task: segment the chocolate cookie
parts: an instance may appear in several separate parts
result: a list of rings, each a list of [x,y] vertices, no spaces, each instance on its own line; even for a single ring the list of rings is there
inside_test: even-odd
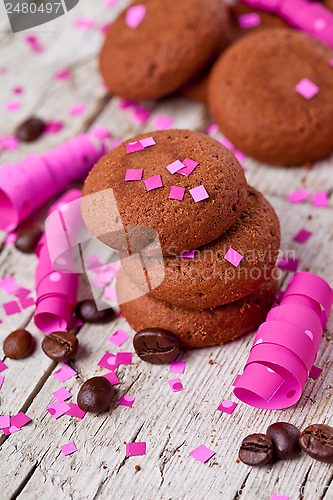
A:
[[[215,239],[237,220],[244,208],[247,198],[247,185],[243,170],[231,152],[213,139],[201,133],[187,130],[170,130],[155,132],[138,136],[124,143],[103,157],[91,171],[84,185],[82,204],[82,211],[85,222],[94,235],[106,244],[120,250],[141,249],[148,244],[158,246],[154,233],[157,232],[164,255],[172,255],[201,246]],[[152,136],[156,145],[128,154],[126,148],[129,142],[137,144],[142,140]],[[134,170],[143,169],[142,180],[125,181],[125,177]],[[150,181],[156,181],[163,186],[148,191]],[[171,174],[167,167],[172,171],[179,166],[183,168],[178,172]],[[182,160],[186,163],[186,168],[181,164]],[[180,189],[171,189],[174,185]]]
[[[100,55],[100,70],[107,86],[111,92],[124,98],[142,100],[159,98],[173,92],[200,73],[210,60],[214,59],[219,52],[226,39],[229,21],[227,9],[221,0],[169,0],[165,2],[158,0],[139,0],[130,5],[144,5],[146,9],[143,19],[137,27],[133,28],[127,25],[126,21],[129,9],[124,10],[110,27]]]
[[[188,84],[179,91],[179,95],[195,101],[201,102],[208,105],[208,89],[209,75],[211,70],[211,66],[207,69],[195,79]]]
[[[160,285],[150,291],[153,297],[182,307],[203,309],[223,305],[239,299],[253,292],[261,284],[270,277],[275,265],[280,245],[280,230],[279,221],[274,210],[262,194],[250,187],[248,201],[243,212],[234,225],[214,241],[196,250],[194,258],[182,258],[175,255],[163,259],[165,274],[164,279]],[[128,258],[123,258],[123,268],[133,282],[145,291],[148,283],[159,283],[158,277],[161,272],[160,261],[153,258],[145,261],[146,268],[144,276],[138,270],[141,263],[137,254]],[[224,257],[230,248],[235,250],[243,257],[237,268]]]
[[[277,289],[277,282],[272,279],[265,283],[252,294],[238,301],[212,309],[198,310],[182,308],[159,301],[149,295],[145,295],[132,301],[119,305],[122,313],[132,328],[137,331],[147,328],[155,327],[167,329],[179,337],[181,344],[186,347],[197,348],[219,345],[235,339],[255,329],[259,324],[263,322],[274,300]],[[130,294],[135,292],[136,287],[122,271],[118,274],[117,285],[117,293],[120,304]]]
[[[226,50],[218,60],[212,71],[209,84],[209,102],[211,113],[227,138],[241,151],[261,161],[277,165],[299,165],[326,157],[333,150],[333,136],[331,132],[333,120],[333,71],[328,61],[333,55],[332,51],[315,39],[294,30],[277,28],[263,30],[243,38]],[[319,88],[319,92],[311,98],[306,98],[296,91],[295,87],[304,79],[308,79]]]

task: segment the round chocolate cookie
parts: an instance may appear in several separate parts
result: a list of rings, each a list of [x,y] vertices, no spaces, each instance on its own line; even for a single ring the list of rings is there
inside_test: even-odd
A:
[[[208,104],[208,89],[209,75],[211,70],[211,66],[203,72],[199,76],[184,87],[179,91],[179,95],[180,95],[189,99],[206,104]]]
[[[137,288],[122,270],[117,277],[117,293],[121,311],[131,327],[136,331],[151,327],[167,329],[176,335],[183,346],[193,348],[207,347],[222,344],[235,339],[255,329],[259,324],[263,322],[274,300],[277,289],[277,282],[272,279],[266,282],[252,294],[235,302],[215,308],[202,310],[186,309],[159,301],[149,295],[145,295],[126,303],[122,303],[131,295],[137,293]]]
[[[122,144],[104,156],[90,172],[84,186],[82,202],[82,212],[86,225],[94,235],[107,245],[123,251],[138,251],[150,244],[152,249],[161,246],[164,255],[172,255],[201,246],[215,239],[236,221],[243,210],[247,199],[247,183],[242,169],[232,153],[218,142],[204,134],[187,130],[169,130],[155,132],[138,136]],[[156,144],[128,155],[126,147],[130,143],[135,143],[152,136]],[[125,176],[141,169],[143,170],[142,180],[125,181]],[[181,170],[171,174],[167,167],[175,163]],[[149,183],[155,181],[163,186],[148,190]],[[186,167],[181,164],[184,160]]]
[[[111,92],[124,98],[137,100],[156,99],[173,92],[200,73],[207,64],[216,57],[226,40],[229,22],[227,9],[221,0],[169,0],[165,2],[158,0],[137,0],[110,25],[100,56],[100,70],[107,86]],[[136,28],[128,26],[128,19],[131,15],[130,9],[139,4],[146,7],[143,19]]]
[[[164,258],[164,279],[160,285],[155,288],[150,287],[150,292],[153,297],[182,307],[203,309],[218,306],[232,302],[252,293],[261,284],[270,277],[275,265],[280,245],[280,226],[276,213],[264,196],[253,188],[249,187],[248,201],[243,212],[237,221],[230,228],[214,241],[196,250],[193,258],[183,258],[176,255]],[[128,258],[124,258],[122,264],[124,270],[130,278],[144,292],[147,288],[147,283],[160,283],[161,265],[160,260],[153,258],[145,260],[145,274],[138,272],[140,263],[138,253]],[[231,247],[241,255],[242,259],[237,267],[228,261],[225,256]]]
[[[264,30],[249,35],[239,40],[224,52],[215,65],[212,71],[209,84],[209,104],[212,115],[228,139],[241,151],[261,161],[276,165],[299,165],[326,157],[333,149],[332,125],[333,121],[333,71],[328,61],[333,55],[332,51],[318,41],[302,33],[288,29],[277,28]],[[316,95],[304,97],[294,88],[299,84],[306,94],[315,84],[319,89]]]
[[[333,0],[324,0],[324,2],[323,2],[326,7],[331,10],[333,10]]]

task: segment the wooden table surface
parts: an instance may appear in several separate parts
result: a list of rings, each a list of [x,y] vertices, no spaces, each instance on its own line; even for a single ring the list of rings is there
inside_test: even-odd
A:
[[[225,346],[186,352],[181,358],[187,361],[185,374],[180,375],[185,390],[175,394],[168,388],[169,368],[147,365],[134,355],[132,365],[122,367],[117,371],[121,381],[117,395],[130,394],[136,398],[132,409],[115,404],[111,412],[95,416],[86,415],[82,421],[66,415],[55,421],[44,409],[52,400],[52,393],[63,385],[50,374],[58,367],[40,351],[42,335],[33,323],[33,307],[7,317],[1,307],[0,355],[8,367],[0,394],[0,415],[12,415],[24,410],[33,421],[19,432],[1,437],[0,498],[101,499],[105,498],[142,499],[269,499],[274,492],[294,499],[333,499],[333,467],[313,461],[305,455],[295,460],[261,468],[251,468],[235,462],[242,437],[253,432],[264,432],[270,423],[281,420],[290,422],[302,428],[314,422],[333,424],[332,320],[325,331],[317,361],[323,372],[316,381],[310,379],[298,404],[284,411],[263,411],[239,403],[233,415],[217,412],[216,408],[222,399],[236,400],[232,393],[232,381],[242,371],[253,338],[253,334]],[[101,27],[112,19],[127,2],[120,1],[110,8],[101,0],[81,0],[78,6],[66,16],[28,32],[36,35],[44,48],[41,53],[34,53],[26,42],[27,32],[11,34],[2,3],[0,7],[0,66],[9,70],[0,76],[0,136],[11,134],[24,118],[35,114],[49,121],[63,121],[65,125],[60,133],[47,135],[31,145],[21,145],[17,151],[1,151],[1,162],[15,162],[30,153],[42,153],[96,124],[106,126],[117,138],[126,139],[141,131],[153,130],[156,115],[167,114],[173,118],[174,127],[205,130],[210,120],[206,106],[175,97],[148,104],[153,113],[144,125],[134,121],[132,111],[119,109],[120,99],[106,95],[97,68],[97,54],[102,41]],[[282,253],[293,252],[300,261],[300,270],[311,270],[333,283],[333,208],[315,208],[310,200],[293,206],[286,199],[286,194],[300,188],[307,188],[310,192],[333,191],[333,158],[316,164],[313,168],[275,168],[245,159],[247,181],[265,194],[278,213],[282,228]],[[80,356],[71,365],[79,374],[63,384],[72,393],[74,402],[82,381],[101,372],[97,363],[106,350],[116,351],[106,339],[120,327],[131,332],[123,318],[102,326],[84,325],[79,332]],[[36,257],[21,254],[11,245],[2,244],[0,251],[0,278],[10,273],[23,286],[33,290]],[[38,339],[38,346],[33,356],[21,361],[6,359],[2,350],[2,342],[10,331],[25,327]],[[188,455],[200,443],[212,449],[217,453],[207,464],[201,464]],[[146,441],[147,456],[125,459],[125,442]],[[293,241],[293,237],[303,227],[314,233],[304,245]],[[75,441],[79,452],[67,457],[62,456],[60,445]],[[84,115],[70,117],[69,109],[79,102],[88,106]],[[94,26],[78,29],[73,26],[77,19],[94,19]],[[71,70],[72,76],[67,82],[54,78],[55,73],[63,69]],[[23,103],[19,110],[9,113],[5,107],[12,101]],[[24,87],[24,94],[13,95],[13,87]],[[286,285],[291,273],[283,273],[282,286]],[[120,350],[133,350],[129,339]],[[1,291],[2,304],[9,297]]]

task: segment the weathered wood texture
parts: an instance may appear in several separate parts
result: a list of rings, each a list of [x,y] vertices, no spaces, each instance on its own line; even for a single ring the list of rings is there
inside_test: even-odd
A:
[[[52,399],[51,393],[62,386],[51,374],[57,365],[44,356],[39,345],[33,356],[23,361],[5,360],[2,350],[2,342],[10,330],[26,326],[39,340],[43,337],[33,324],[31,308],[22,314],[6,317],[0,327],[0,354],[9,368],[0,395],[0,414],[14,414],[24,409],[33,421],[19,432],[1,440],[1,498],[22,498],[93,499],[97,498],[200,499],[269,499],[273,492],[289,495],[291,499],[333,499],[333,469],[304,456],[291,462],[282,462],[260,469],[252,469],[236,461],[238,448],[243,437],[253,431],[263,432],[270,423],[279,420],[289,421],[303,428],[313,422],[332,423],[333,391],[333,372],[332,319],[322,342],[317,363],[325,370],[317,381],[309,380],[299,404],[285,411],[262,411],[240,404],[232,416],[215,411],[222,398],[232,398],[232,381],[244,366],[252,339],[251,335],[225,346],[189,352],[181,357],[187,361],[185,374],[181,376],[185,389],[179,393],[172,393],[167,384],[168,368],[146,365],[135,356],[133,365],[121,367],[119,394],[133,394],[136,398],[133,409],[114,405],[114,411],[98,416],[86,416],[82,421],[65,416],[56,421],[44,410]],[[1,77],[0,105],[1,109],[0,135],[13,133],[17,124],[32,113],[49,120],[63,120],[66,125],[60,134],[46,136],[33,145],[21,145],[17,152],[1,152],[0,161],[14,162],[30,152],[41,153],[95,124],[106,125],[118,138],[128,138],[144,128],[132,122],[129,111],[119,111],[119,100],[107,96],[100,82],[96,55],[103,39],[98,29],[78,30],[72,27],[76,18],[93,17],[97,27],[108,21],[128,2],[120,2],[110,10],[100,1],[82,0],[71,13],[35,31],[45,48],[42,54],[32,54],[24,40],[26,33],[12,35],[1,4],[0,41],[2,66],[8,66],[9,72]],[[301,261],[300,269],[309,269],[333,283],[332,228],[333,208],[315,209],[310,202],[291,207],[285,199],[286,193],[305,186],[312,192],[326,190],[333,192],[332,157],[310,169],[272,168],[246,159],[248,181],[268,197],[280,217],[282,229],[282,252],[293,251]],[[101,372],[96,364],[106,350],[113,350],[106,338],[120,326],[130,331],[123,318],[105,326],[83,326],[79,333],[81,354],[72,365],[79,375],[64,384],[75,397],[83,380]],[[174,97],[152,105],[153,115],[143,130],[152,130],[154,115],[166,113],[173,117],[175,127],[204,130],[210,120],[205,106]],[[19,254],[12,246],[3,246],[0,255],[0,277],[10,273],[25,287],[33,288],[36,257]],[[207,465],[200,464],[187,455],[200,443],[216,450],[216,455]],[[147,441],[147,456],[125,459],[125,441]],[[304,246],[294,242],[293,237],[303,226],[315,233]],[[69,117],[69,107],[78,102],[87,103],[87,112],[79,117]],[[63,457],[59,446],[73,440],[79,451],[70,457]],[[74,73],[69,82],[54,80],[53,74],[64,67]],[[7,100],[21,100],[23,107],[13,114],[4,111]],[[25,94],[16,99],[11,93],[11,88],[23,85]],[[121,350],[132,350],[129,339]],[[1,293],[0,301],[7,299]],[[141,471],[134,470],[137,463]]]

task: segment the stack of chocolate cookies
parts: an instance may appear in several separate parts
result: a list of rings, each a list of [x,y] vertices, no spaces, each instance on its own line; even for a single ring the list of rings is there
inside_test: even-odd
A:
[[[121,312],[135,331],[151,327],[165,328],[177,335],[184,346],[193,348],[217,345],[234,339],[254,329],[264,320],[276,294],[277,282],[272,276],[280,245],[279,221],[273,209],[263,195],[247,184],[242,168],[232,153],[218,142],[206,135],[188,130],[169,130],[140,135],[114,149],[99,161],[90,173],[85,183],[82,202],[82,211],[85,222],[94,235],[106,244],[118,250],[122,261],[122,269],[118,277],[117,290]]]

